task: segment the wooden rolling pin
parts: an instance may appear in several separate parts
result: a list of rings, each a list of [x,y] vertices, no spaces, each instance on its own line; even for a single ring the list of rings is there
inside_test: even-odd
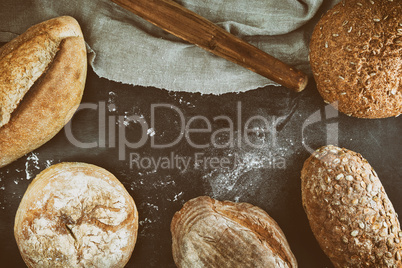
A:
[[[308,80],[307,75],[300,71],[286,64],[228,32],[206,19],[171,0],[111,0],[114,2],[155,25],[172,34],[198,46],[216,55],[231,61],[259,74],[288,88],[298,92],[302,91],[306,87]]]

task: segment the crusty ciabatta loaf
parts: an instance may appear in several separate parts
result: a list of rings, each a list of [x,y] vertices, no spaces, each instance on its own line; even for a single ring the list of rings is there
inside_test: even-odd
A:
[[[15,238],[22,257],[28,267],[38,268],[71,267],[124,267],[130,258],[136,242],[138,227],[138,213],[133,199],[114,175],[100,167],[84,163],[59,163],[44,170],[32,181],[22,199],[16,214],[14,229]]]
[[[305,161],[301,174],[302,190],[302,202],[313,232],[322,249],[330,259],[335,267],[402,267],[402,246],[401,242],[402,234],[397,215],[376,173],[367,161],[359,154],[349,150],[333,146],[326,146],[319,149]]]
[[[310,50],[310,61],[317,87],[324,100],[329,103],[333,103],[342,112],[348,115],[360,118],[382,118],[396,116],[402,113],[402,0],[343,0],[332,9],[327,12],[317,24],[311,37]]]
[[[272,267],[293,268],[297,267],[297,263],[284,234],[276,222],[264,211],[260,208],[247,203],[236,203],[228,201],[221,202],[206,196],[202,196],[191,200],[184,204],[183,208],[174,215],[171,224],[173,258],[178,268],[209,267],[231,268],[236,267]]]
[[[43,22],[30,28],[24,33],[1,48],[0,57],[0,167],[4,166],[42,145],[58,133],[71,118],[81,101],[86,79],[87,67],[86,46],[79,25],[75,19],[67,16],[63,16]]]

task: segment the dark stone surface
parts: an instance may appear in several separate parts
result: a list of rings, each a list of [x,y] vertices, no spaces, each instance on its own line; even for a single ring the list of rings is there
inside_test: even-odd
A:
[[[301,204],[300,173],[304,161],[310,154],[308,148],[315,149],[328,143],[336,144],[360,153],[367,159],[377,172],[397,212],[402,215],[402,197],[401,137],[402,123],[401,118],[374,120],[356,119],[339,114],[324,103],[312,82],[306,90],[298,94],[279,87],[268,87],[242,93],[217,96],[185,93],[175,93],[153,88],[133,87],[98,78],[90,69],[82,107],[73,118],[70,127],[73,139],[89,144],[95,142],[94,148],[80,148],[64,129],[45,145],[0,170],[0,259],[5,267],[24,267],[13,234],[14,217],[20,201],[28,185],[37,174],[51,164],[67,161],[80,161],[98,165],[110,171],[122,182],[137,204],[140,217],[140,226],[138,240],[128,267],[174,267],[171,250],[170,222],[174,213],[189,199],[202,195],[208,195],[218,199],[252,203],[268,212],[281,226],[299,263],[299,267],[331,267],[330,263],[319,247],[311,231]],[[185,128],[182,121],[192,129],[206,129],[209,123],[211,131],[202,133],[190,133],[168,148],[154,148],[151,143],[152,137],[156,144],[168,144],[178,139]],[[190,165],[186,168],[182,165],[149,167],[151,159],[165,161],[173,156],[179,159],[189,159]],[[141,138],[146,139],[145,145],[133,147]],[[130,162],[130,153],[133,158],[138,156],[139,168],[135,162]],[[151,117],[152,105],[167,105],[154,108],[154,121]],[[206,161],[195,165],[195,156]],[[233,122],[233,132],[223,129],[231,126],[229,120]],[[207,146],[196,148],[190,143]],[[221,167],[212,161],[223,161]],[[233,146],[219,147],[228,144],[232,140]],[[245,127],[254,131],[245,133]],[[175,109],[166,108],[173,105]],[[122,143],[126,140],[129,145]]]

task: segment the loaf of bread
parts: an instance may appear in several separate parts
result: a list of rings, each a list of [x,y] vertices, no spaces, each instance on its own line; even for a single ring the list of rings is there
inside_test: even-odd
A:
[[[361,118],[383,118],[397,116],[402,113],[402,5],[400,0],[343,0],[322,17],[316,26],[311,38],[310,49],[310,64],[320,93],[325,101],[332,104],[342,112],[348,115]]]
[[[326,146],[317,150],[305,162],[301,173],[302,193],[302,202],[312,230],[322,249],[336,267],[402,267],[402,246],[401,242],[402,234],[397,215],[376,173],[370,165],[360,154],[333,146]]]
[[[276,222],[262,209],[247,203],[235,203],[228,201],[221,202],[204,196],[189,200],[174,216],[171,225],[173,258],[178,268],[191,267],[229,267],[297,267],[297,262],[289,246],[284,234]]]
[[[86,47],[80,27],[75,18],[64,16],[49,20],[31,27],[27,31],[0,48],[0,167],[4,166],[42,145],[58,133],[71,118],[81,101],[86,79],[87,67]]]
[[[16,214],[14,230],[15,237],[20,253],[28,267],[116,267],[124,267],[130,258],[136,241],[138,226],[138,213],[133,199],[115,176],[100,167],[83,163],[61,163],[51,166],[43,171],[32,181],[22,199]]]

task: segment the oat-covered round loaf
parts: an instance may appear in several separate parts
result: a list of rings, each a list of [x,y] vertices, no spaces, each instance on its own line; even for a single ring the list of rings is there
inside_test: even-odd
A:
[[[32,181],[23,197],[18,209],[15,220],[14,233],[21,255],[28,267],[124,267],[130,258],[136,241],[138,226],[138,214],[134,201],[121,183],[109,172],[99,167],[83,163],[60,163],[52,166],[43,171]]]
[[[334,104],[342,112],[348,115],[361,118],[383,118],[396,116],[402,113],[402,0],[343,0],[325,14],[317,24],[312,35],[310,46],[310,62],[319,92],[326,102]]]
[[[365,267],[369,268],[380,267],[402,267],[402,234],[397,214],[382,185],[376,173],[367,161],[359,154],[349,150],[333,146],[324,146],[316,151],[305,162],[301,173],[302,193],[302,202],[312,230],[322,249],[330,259],[336,268],[351,267]]]

